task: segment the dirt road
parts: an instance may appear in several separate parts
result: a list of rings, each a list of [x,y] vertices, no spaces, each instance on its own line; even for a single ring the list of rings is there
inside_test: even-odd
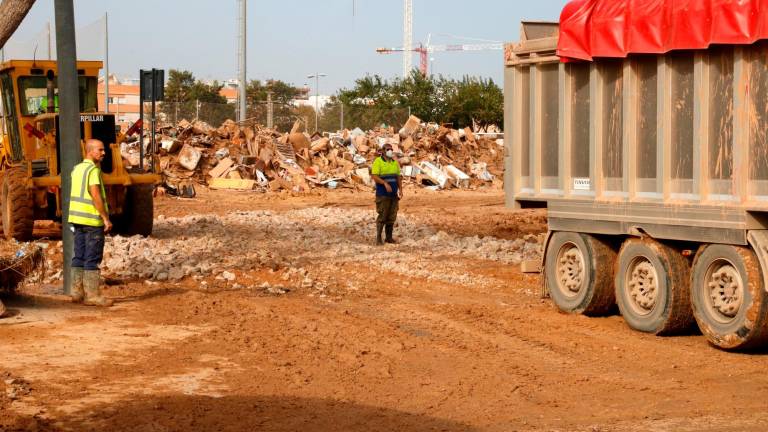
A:
[[[118,302],[110,311],[73,305],[60,295],[55,281],[26,287],[24,295],[7,300],[11,316],[0,321],[0,431],[430,431],[502,431],[525,430],[578,431],[694,431],[767,430],[765,355],[724,353],[710,347],[700,335],[660,338],[630,331],[618,316],[597,319],[562,315],[538,295],[539,276],[521,274],[514,263],[537,252],[537,234],[546,228],[542,212],[504,210],[502,192],[419,193],[406,197],[400,227],[401,245],[379,247],[371,246],[373,208],[368,194],[342,192],[306,197],[205,193],[195,200],[159,199],[155,239],[110,239],[107,250],[108,295]],[[56,240],[51,240],[48,255],[53,267],[61,259]]]

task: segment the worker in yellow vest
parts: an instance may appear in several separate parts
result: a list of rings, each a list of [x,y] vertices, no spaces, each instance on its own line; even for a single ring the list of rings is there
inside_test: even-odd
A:
[[[105,155],[104,145],[100,140],[90,139],[85,144],[86,158],[72,170],[72,187],[70,193],[70,205],[68,219],[74,233],[75,247],[72,263],[72,297],[73,301],[95,306],[112,306],[112,301],[102,296],[100,288],[100,276],[99,265],[102,261],[105,236],[112,229],[101,171],[99,166]]]
[[[397,243],[393,237],[394,224],[395,224],[399,207],[399,202],[403,195],[401,170],[398,162],[394,157],[393,148],[391,144],[385,144],[381,151],[381,155],[374,160],[371,169],[371,177],[376,186],[376,197],[375,202],[378,215],[377,220],[376,241],[376,245],[382,245],[385,243]],[[382,240],[382,231],[385,231],[386,239]]]

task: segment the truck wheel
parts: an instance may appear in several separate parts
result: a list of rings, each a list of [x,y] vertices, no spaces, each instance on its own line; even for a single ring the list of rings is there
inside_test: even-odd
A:
[[[762,346],[768,339],[768,320],[766,316],[768,309],[768,296],[765,290],[761,271],[757,257],[751,249],[737,246],[714,244],[700,248],[694,261],[691,289],[691,300],[694,315],[700,329],[710,343],[722,349],[747,349]]]
[[[550,239],[545,258],[545,273],[547,288],[554,302],[562,312],[595,316],[608,314],[615,304],[612,271],[616,257],[615,251],[606,243],[590,235],[568,232],[555,232]]]
[[[34,203],[32,195],[27,187],[28,176],[24,170],[19,168],[10,168],[4,174],[2,180],[2,225],[4,234],[7,239],[15,239],[19,241],[30,241],[32,237],[34,222]]]
[[[635,238],[625,241],[619,253],[615,283],[617,304],[626,323],[632,328],[639,331],[661,335],[678,333],[691,327],[694,321],[690,304],[690,265],[684,256],[672,248],[652,240]]]
[[[121,228],[118,233],[128,236],[138,235],[145,236],[151,235],[153,228],[153,185],[136,185],[127,187],[123,214],[120,219],[120,224]]]

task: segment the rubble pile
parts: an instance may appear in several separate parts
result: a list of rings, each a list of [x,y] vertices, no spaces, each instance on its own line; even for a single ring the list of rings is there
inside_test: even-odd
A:
[[[26,277],[34,273],[38,268],[44,264],[44,256],[43,251],[39,244],[33,243],[20,243],[13,240],[2,240],[0,243],[0,290],[11,291],[15,289]]]
[[[385,144],[391,144],[402,169],[405,181],[437,189],[475,187],[487,184],[500,184],[503,160],[503,143],[501,139],[481,137],[468,128],[457,130],[434,124],[424,124],[416,116],[412,116],[399,132],[391,128],[381,128],[367,132],[357,129],[322,135],[313,135],[300,131],[300,123],[296,123],[290,132],[284,133],[258,126],[242,126],[229,119],[216,129],[201,121],[189,122],[185,120],[159,130],[159,163],[168,193],[186,196],[194,195],[194,185],[206,185],[215,189],[228,189],[306,192],[314,188],[364,188],[373,186],[368,168]],[[122,143],[121,153],[129,167],[140,165],[138,141]]]
[[[307,279],[307,275],[300,268],[307,263],[327,263],[335,269],[347,263],[378,265],[388,270],[405,273],[424,274],[424,278],[462,281],[466,275],[459,273],[450,260],[435,260],[445,264],[446,268],[434,269],[433,256],[459,255],[500,262],[514,264],[541,256],[542,239],[536,236],[513,240],[455,236],[402,217],[398,220],[397,234],[401,242],[399,247],[382,249],[372,244],[372,228],[375,215],[371,211],[330,208],[309,208],[285,212],[260,211],[238,212],[225,215],[198,215],[175,218],[158,217],[154,236],[149,238],[115,236],[106,238],[104,267],[106,273],[123,278],[143,278],[159,281],[214,277],[232,284],[239,283],[239,274],[256,269],[265,269]],[[407,253],[415,250],[423,251],[418,254]],[[412,258],[423,261],[408,262]],[[386,255],[392,258],[378,259]]]

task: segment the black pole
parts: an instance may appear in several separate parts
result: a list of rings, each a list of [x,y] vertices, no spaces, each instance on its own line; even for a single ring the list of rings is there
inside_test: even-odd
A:
[[[152,78],[151,101],[151,134],[150,145],[151,153],[150,151],[151,165],[151,170],[154,174],[155,171],[154,162],[154,155],[157,154],[155,133],[156,129],[156,101],[157,97],[156,92],[158,74],[156,69],[154,67],[152,70]]]
[[[141,126],[139,129],[140,170],[140,172],[144,173],[144,147],[143,143],[144,133],[144,125],[143,121],[144,117],[144,71],[140,69],[140,104],[139,121],[141,122]]]
[[[78,80],[76,62],[76,45],[73,0],[54,0],[56,32],[57,60],[59,96],[59,123],[58,130],[60,145],[61,165],[60,169],[62,208],[64,287],[65,294],[70,294],[71,282],[70,276],[74,237],[67,219],[69,213],[71,180],[71,173],[75,165],[81,161],[79,107]],[[52,105],[55,101],[49,99],[48,104]]]

